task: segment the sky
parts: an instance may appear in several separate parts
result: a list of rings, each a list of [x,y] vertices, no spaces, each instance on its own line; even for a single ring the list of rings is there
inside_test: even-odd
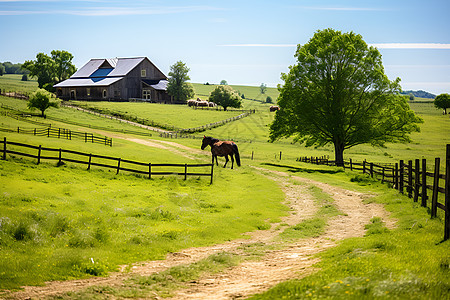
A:
[[[329,28],[345,32],[352,31],[362,36],[365,42],[378,48],[382,56],[386,74],[392,81],[399,76],[403,90],[424,90],[435,94],[450,93],[450,1],[446,0],[279,0],[275,1],[255,0],[229,0],[225,1],[205,0],[130,1],[122,0],[78,0],[74,1],[56,0],[0,0],[0,62],[22,63],[26,60],[34,60],[39,52],[49,54],[53,50],[66,50],[74,55],[73,62],[78,69],[92,58],[147,57],[167,76],[171,66],[181,59],[189,68],[191,83],[219,83],[222,79],[233,85],[249,85],[258,86],[262,83],[273,88],[282,83],[281,74],[288,72],[289,66],[295,64],[295,52],[298,44],[306,44],[316,31]]]

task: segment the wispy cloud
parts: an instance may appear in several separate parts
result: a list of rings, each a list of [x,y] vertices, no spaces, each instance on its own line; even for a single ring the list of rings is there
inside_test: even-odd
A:
[[[333,7],[327,6],[329,7],[321,6],[299,6],[295,7],[298,8],[307,10],[311,10],[340,11],[383,11],[388,10],[384,8],[366,7]]]
[[[294,44],[224,44],[218,46],[225,47],[277,47],[281,48],[286,47],[295,47],[298,45]]]
[[[370,44],[370,45],[380,49],[450,49],[450,44],[436,43],[373,43],[375,44]]]
[[[380,49],[450,49],[450,44],[438,43],[373,43],[368,46],[373,46]],[[254,44],[224,44],[218,46],[225,47],[272,47],[276,48],[277,47],[281,48],[286,47],[296,47],[296,44],[261,44],[256,43]]]
[[[208,6],[184,6],[182,7],[117,7],[93,7],[80,9],[46,10],[1,10],[0,15],[25,15],[48,14],[68,15],[87,16],[99,17],[100,16],[115,16],[138,15],[158,15],[169,14],[184,13],[202,11],[207,11],[220,10],[220,8]]]

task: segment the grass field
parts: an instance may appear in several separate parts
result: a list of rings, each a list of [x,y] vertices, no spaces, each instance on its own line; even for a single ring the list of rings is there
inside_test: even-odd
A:
[[[36,166],[35,161],[15,156],[0,161],[0,289],[16,289],[23,285],[42,284],[46,281],[101,276],[124,265],[146,260],[163,258],[166,253],[189,247],[211,245],[240,237],[243,232],[268,229],[268,225],[287,213],[288,208],[280,204],[285,197],[276,183],[254,172],[249,164],[286,172],[373,195],[368,201],[381,202],[398,222],[396,229],[387,229],[377,218],[367,225],[367,236],[342,241],[338,246],[322,253],[317,272],[303,279],[283,283],[264,294],[254,295],[255,299],[341,298],[370,299],[389,297],[403,299],[443,299],[450,293],[449,241],[443,242],[442,210],[436,219],[430,219],[428,211],[397,192],[356,173],[330,167],[310,165],[294,161],[299,156],[333,156],[332,147],[306,148],[286,140],[268,144],[268,127],[275,115],[268,110],[268,104],[246,99],[243,107],[257,109],[256,113],[237,121],[206,131],[206,135],[235,140],[241,153],[243,166],[234,170],[215,168],[214,185],[209,185],[208,179],[192,177],[186,181],[173,176],[150,179],[94,168],[90,171],[70,163],[59,167],[47,162]],[[144,146],[125,139],[136,138],[144,140],[173,141],[197,150],[201,146],[198,139],[167,140],[156,135],[146,137],[121,134],[107,129],[146,131],[129,125],[67,108],[50,108],[46,114],[71,122],[75,121],[85,126],[34,118],[52,126],[113,136],[113,147],[88,143],[13,133],[0,132],[0,138],[36,145],[74,150],[154,163],[192,163],[209,161],[209,156],[188,152],[189,158],[162,148]],[[392,162],[402,159],[445,157],[445,144],[450,143],[450,117],[444,116],[430,103],[412,103],[411,108],[424,119],[420,133],[413,133],[411,144],[388,144],[386,148],[374,148],[364,144],[345,151],[345,159]],[[224,112],[195,111],[182,106],[124,103],[113,108],[141,116],[158,115],[159,120],[176,124],[199,124],[206,120],[221,120]],[[338,213],[330,208],[330,199],[316,190],[314,196],[329,209],[319,212],[314,218],[298,226],[302,231],[287,230],[283,238],[287,240],[320,234],[325,228],[327,219]],[[211,257],[211,260],[188,267],[203,272],[222,259],[228,267],[240,258]],[[0,115],[0,127],[37,127],[32,124]],[[26,111],[25,101],[0,96],[0,103]],[[0,84],[23,88],[20,78],[0,77]],[[258,99],[259,87],[239,87],[247,98]],[[197,95],[207,94],[214,86],[194,85]],[[160,275],[170,277],[187,269],[176,269]],[[143,285],[148,286],[159,278],[147,278]],[[275,101],[276,89],[268,89],[269,93]],[[78,298],[97,296],[96,291]],[[95,103],[106,107],[110,103]],[[92,129],[101,125],[104,130]]]

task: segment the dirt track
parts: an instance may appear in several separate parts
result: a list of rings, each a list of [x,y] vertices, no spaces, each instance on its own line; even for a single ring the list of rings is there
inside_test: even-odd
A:
[[[189,283],[187,288],[177,291],[172,299],[233,299],[247,296],[264,291],[280,282],[293,278],[300,278],[314,272],[313,264],[319,261],[313,255],[335,245],[336,241],[351,237],[363,236],[364,232],[364,225],[368,223],[373,216],[381,217],[388,227],[395,226],[382,206],[377,204],[364,204],[362,200],[367,195],[299,177],[255,167],[255,171],[263,173],[271,179],[276,181],[286,195],[285,202],[291,209],[290,214],[282,219],[281,223],[292,226],[307,218],[313,216],[317,209],[313,198],[308,191],[308,186],[315,185],[334,199],[334,204],[345,214],[332,218],[329,222],[325,233],[321,237],[303,239],[278,249],[267,251],[260,260],[246,261],[235,267],[229,269],[224,272]],[[122,286],[124,280],[134,275],[140,275],[144,276],[167,269],[173,266],[192,263],[216,253],[223,252],[230,252],[242,255],[242,251],[240,247],[246,244],[258,243],[271,244],[276,243],[276,238],[280,232],[280,223],[272,224],[271,229],[248,233],[252,238],[232,241],[210,247],[191,248],[175,253],[169,254],[164,261],[152,261],[136,264],[129,273],[120,272],[105,278],[93,278],[89,279],[59,282],[50,282],[44,287],[25,287],[23,291],[9,295],[16,299],[40,299],[71,291],[79,291],[91,286]],[[159,141],[153,145],[149,142],[141,140],[149,146],[162,146],[182,152],[184,147],[175,143],[163,145]],[[293,184],[294,180],[303,184]],[[136,138],[135,142],[142,142]]]

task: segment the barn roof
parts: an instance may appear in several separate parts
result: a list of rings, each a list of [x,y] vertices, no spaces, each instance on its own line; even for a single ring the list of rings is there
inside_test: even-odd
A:
[[[148,86],[149,86],[155,89],[156,90],[167,90],[168,81],[166,80],[152,80],[142,79],[142,82]]]
[[[71,79],[78,78],[101,77],[106,77],[125,76],[146,58],[144,57],[139,57],[135,58],[126,58],[104,59],[92,59],[71,76]]]

